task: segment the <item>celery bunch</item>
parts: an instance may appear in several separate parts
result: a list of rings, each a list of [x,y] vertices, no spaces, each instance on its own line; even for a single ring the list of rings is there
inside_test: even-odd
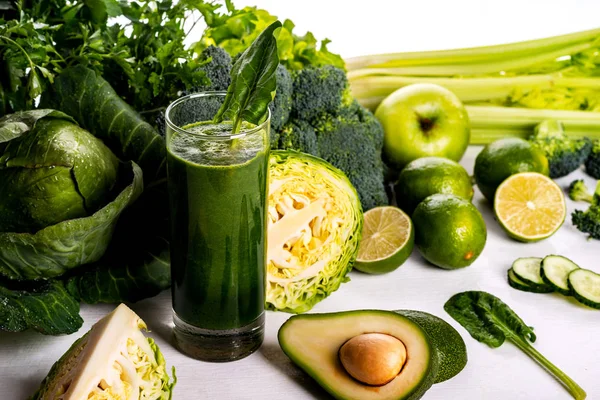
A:
[[[352,91],[361,104],[374,110],[382,100],[397,89],[411,84],[426,82],[438,84],[454,92],[467,106],[473,129],[472,143],[483,144],[488,143],[500,137],[512,136],[527,137],[533,132],[533,127],[545,119],[549,118],[563,121],[568,135],[600,137],[600,28],[559,36],[510,44],[451,50],[384,54],[364,56],[345,60]]]

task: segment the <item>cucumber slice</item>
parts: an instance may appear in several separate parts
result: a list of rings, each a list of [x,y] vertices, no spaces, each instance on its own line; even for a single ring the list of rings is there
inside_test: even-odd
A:
[[[526,257],[524,258],[520,258],[514,261],[512,267],[513,271],[519,278],[527,283],[531,286],[535,286],[540,290],[553,291],[553,289],[543,281],[540,274],[542,258],[532,257]]]
[[[562,256],[554,255],[549,255],[542,260],[541,267],[541,276],[544,282],[563,295],[571,295],[572,293],[568,283],[568,276],[573,271],[580,268],[579,266],[567,258]]]
[[[573,296],[581,303],[593,308],[600,309],[600,275],[595,273],[592,271],[584,269],[576,269],[569,274],[568,281],[569,286],[573,292]]]
[[[552,288],[534,285],[529,284],[529,283],[522,280],[517,276],[512,268],[508,270],[508,282],[511,287],[515,289],[527,292],[536,293],[547,293],[552,292]]]

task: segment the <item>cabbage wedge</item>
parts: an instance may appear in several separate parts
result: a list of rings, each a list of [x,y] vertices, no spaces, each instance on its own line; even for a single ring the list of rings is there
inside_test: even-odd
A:
[[[356,258],[363,223],[362,208],[356,191],[344,173],[320,158],[294,151],[271,151],[270,162],[268,221],[267,308],[300,314],[309,310],[317,303],[339,288],[340,284],[349,280],[347,276]]]
[[[130,309],[122,303],[112,312],[96,323],[89,332],[75,342],[72,346],[51,369],[38,391],[30,400],[170,400],[175,382],[174,368],[172,383],[167,373],[165,360],[153,339],[145,337],[141,331],[147,325]]]

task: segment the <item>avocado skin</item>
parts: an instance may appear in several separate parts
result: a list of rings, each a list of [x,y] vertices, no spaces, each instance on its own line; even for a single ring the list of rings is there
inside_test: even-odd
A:
[[[315,373],[313,369],[303,361],[302,354],[297,354],[291,346],[288,346],[284,338],[286,329],[289,325],[291,321],[302,319],[320,318],[326,316],[332,319],[343,318],[348,315],[355,314],[364,314],[365,317],[375,314],[386,314],[391,318],[400,317],[410,323],[417,325],[421,330],[429,345],[433,351],[430,353],[429,368],[418,386],[409,393],[401,393],[395,400],[420,400],[436,381],[438,375],[440,358],[435,343],[424,329],[416,322],[395,311],[373,310],[354,310],[330,313],[301,314],[290,317],[281,327],[278,332],[278,339],[280,346],[283,351],[292,361],[297,366],[310,376],[325,390],[336,399],[341,400],[349,400],[335,391],[335,389],[322,377]],[[327,329],[332,329],[331,324]]]
[[[425,312],[412,310],[397,310],[396,312],[414,322],[422,328],[429,336],[439,356],[439,370],[434,383],[439,383],[451,379],[463,370],[468,361],[466,345],[460,334],[449,324],[444,320],[434,315]]]

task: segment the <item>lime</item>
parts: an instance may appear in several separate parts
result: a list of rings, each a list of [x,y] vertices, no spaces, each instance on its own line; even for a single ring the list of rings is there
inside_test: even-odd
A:
[[[411,254],[414,244],[414,228],[410,219],[401,209],[390,206],[384,206],[371,209],[364,214],[364,222],[361,241],[359,247],[358,255],[355,264],[355,268],[363,272],[371,274],[380,274],[393,271],[403,264]]]
[[[398,204],[402,209],[410,215],[421,201],[430,195],[439,193],[448,194],[453,194],[470,201],[473,196],[473,188],[470,177],[466,171],[461,165],[454,161],[449,159],[438,157],[424,157],[413,161],[404,168],[399,175],[398,181],[395,187],[395,191]]]
[[[476,182],[481,192],[489,201],[493,201],[496,189],[505,179],[514,174],[522,172],[538,172],[549,176],[549,170],[548,161],[542,151],[531,145],[528,141],[517,138],[507,138],[498,140],[488,145],[480,152],[475,161],[474,174]]]
[[[415,226],[415,244],[424,258],[434,265],[446,269],[455,269],[468,266],[474,262],[481,253],[486,243],[487,233],[485,222],[476,207],[466,200],[455,195],[443,194],[436,194],[428,197],[418,205],[413,214],[413,222]]]
[[[501,225],[512,238],[526,242],[536,241],[549,237],[561,227],[565,219],[566,213],[566,203],[562,190],[551,178],[538,173],[526,172],[513,175],[506,179],[497,189],[494,201],[494,208],[497,218]]]

